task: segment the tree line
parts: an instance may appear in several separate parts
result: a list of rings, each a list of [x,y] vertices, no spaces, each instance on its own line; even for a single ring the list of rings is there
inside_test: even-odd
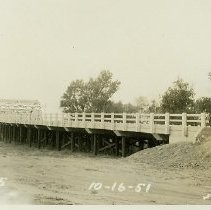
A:
[[[173,83],[163,94],[158,101],[154,100],[149,101],[146,97],[141,96],[137,98],[135,103],[123,103],[122,101],[116,102],[111,99],[112,97],[118,90],[120,88],[121,82],[113,79],[113,75],[109,70],[104,70],[95,78],[91,78],[87,81],[81,80],[75,80],[70,83],[62,97],[61,96],[60,106],[65,113],[84,112],[98,112],[96,113],[104,112],[109,113],[113,112],[118,113],[124,113],[122,112],[133,113],[137,112],[144,113],[167,113],[165,112],[174,113],[199,113],[204,112],[211,113],[211,97],[202,97],[195,99],[195,92],[192,86],[187,82],[180,78],[173,82]],[[211,81],[211,72],[208,75],[208,77]]]

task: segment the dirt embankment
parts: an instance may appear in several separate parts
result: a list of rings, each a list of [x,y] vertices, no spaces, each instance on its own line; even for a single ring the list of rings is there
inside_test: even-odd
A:
[[[211,138],[205,141],[200,143],[201,144],[185,143],[186,142],[182,143],[171,144],[160,146],[159,146],[141,151],[134,154],[128,157],[128,160],[152,165],[157,168],[168,169],[175,168],[177,168],[210,169],[211,167]]]

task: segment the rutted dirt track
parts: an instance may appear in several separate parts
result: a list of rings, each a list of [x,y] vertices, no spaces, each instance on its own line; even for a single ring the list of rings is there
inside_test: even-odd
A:
[[[150,164],[149,160],[145,160],[149,154],[143,155],[140,153],[128,158],[116,158],[104,156],[99,156],[95,157],[87,154],[72,153],[68,150],[59,152],[50,150],[31,148],[25,145],[6,144],[0,141],[0,177],[8,177],[4,186],[0,187],[0,203],[15,204],[211,204],[211,198],[203,199],[207,194],[211,194],[211,171],[210,167],[201,168],[197,167],[180,167],[170,166],[164,161],[165,168],[162,164],[155,165],[156,161],[160,163],[159,158],[151,155],[150,158],[154,158],[154,164]],[[128,186],[136,186],[140,183],[151,184],[151,187],[148,193],[144,192],[137,192],[133,189],[129,189]],[[113,191],[104,187],[106,186],[112,186],[116,181],[118,186],[121,182],[127,188],[122,192],[118,192],[117,186]],[[88,189],[92,182],[99,182],[103,184],[100,190]],[[171,154],[167,154],[167,159],[171,160]],[[154,148],[147,151],[157,150]]]

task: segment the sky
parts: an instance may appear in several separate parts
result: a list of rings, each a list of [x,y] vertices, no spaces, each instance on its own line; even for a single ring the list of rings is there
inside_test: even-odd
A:
[[[145,96],[151,99],[157,98],[179,77],[193,85],[197,97],[206,96],[211,96],[211,83],[208,79],[208,73],[211,69],[211,0],[205,0],[87,0],[0,0],[0,98],[13,99],[36,99],[40,101],[48,112],[56,112],[59,108],[59,102],[62,96],[70,82],[77,79],[87,80],[91,77],[96,77],[101,71],[106,69],[111,71],[116,79],[121,81],[120,89],[113,97],[114,101],[133,102],[138,96]]]

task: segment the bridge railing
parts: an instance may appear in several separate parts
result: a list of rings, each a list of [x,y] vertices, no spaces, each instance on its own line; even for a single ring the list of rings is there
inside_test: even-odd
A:
[[[207,125],[209,121],[209,115],[205,113],[197,114],[188,114],[184,113],[180,114],[168,114],[170,113],[162,114],[156,114],[152,113],[148,114],[132,113],[66,113],[60,114],[56,113],[44,113],[41,115],[37,115],[22,113],[8,113],[0,112],[0,122],[9,123],[26,124],[30,124],[52,126],[56,126],[69,127],[73,126],[77,127],[80,124],[85,126],[88,122],[90,126],[92,124],[97,124],[106,125],[111,124],[116,125],[114,124],[134,125],[138,126],[142,125],[155,126],[184,126],[182,127],[189,126],[199,126],[203,127]]]

